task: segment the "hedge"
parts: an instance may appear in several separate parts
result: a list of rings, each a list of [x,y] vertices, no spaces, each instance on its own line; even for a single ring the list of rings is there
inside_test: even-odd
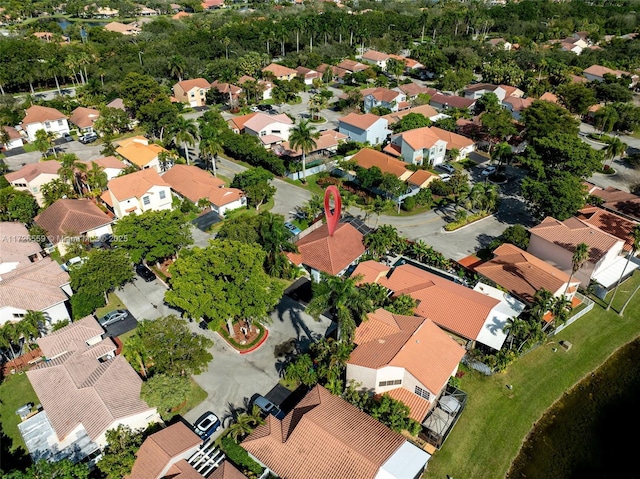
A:
[[[224,436],[220,442],[220,447],[230,461],[241,469],[244,469],[254,473],[254,474],[259,475],[263,472],[263,468],[248,455],[247,451],[238,444],[229,436]]]
[[[286,173],[285,162],[271,151],[264,148],[259,142],[258,138],[243,134],[238,134],[228,131],[223,134],[222,141],[225,154],[237,160],[243,161],[253,166],[260,166],[270,171],[278,176],[282,176]]]

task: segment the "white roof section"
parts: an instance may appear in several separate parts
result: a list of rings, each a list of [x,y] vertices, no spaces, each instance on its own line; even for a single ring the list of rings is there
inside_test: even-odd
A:
[[[525,304],[506,293],[485,283],[478,282],[474,288],[474,290],[500,301],[491,311],[486,320],[477,337],[477,341],[499,351],[508,336],[504,332],[504,328],[510,318],[519,316],[525,308]]]
[[[592,278],[607,289],[612,286],[617,282],[624,270],[625,277],[631,274],[637,269],[640,268],[640,260],[637,258],[632,258],[627,266],[627,257],[619,256],[613,263],[603,270],[595,274]]]
[[[415,446],[406,440],[382,466],[376,475],[374,479],[398,479],[418,477],[431,457],[429,453]]]

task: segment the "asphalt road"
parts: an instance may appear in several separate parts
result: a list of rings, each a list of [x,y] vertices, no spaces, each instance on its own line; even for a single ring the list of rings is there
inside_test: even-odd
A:
[[[63,142],[56,146],[63,151],[61,153],[75,153],[80,160],[94,160],[104,156],[100,152],[103,146],[99,144],[93,145],[85,145],[77,141],[73,141],[71,142]],[[37,151],[27,152],[16,155],[7,156],[4,160],[10,170],[14,171],[19,170],[23,165],[37,163],[42,159],[41,153]]]

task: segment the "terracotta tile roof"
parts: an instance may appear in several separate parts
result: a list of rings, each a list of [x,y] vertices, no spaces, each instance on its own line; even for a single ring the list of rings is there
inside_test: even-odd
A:
[[[271,64],[263,68],[261,72],[269,72],[273,74],[277,78],[284,76],[288,76],[292,75],[297,76],[297,71],[292,69],[285,66],[274,63]]]
[[[189,165],[175,165],[165,173],[161,177],[172,189],[182,196],[196,203],[203,198],[207,198],[210,202],[219,207],[223,206],[238,200],[243,196],[243,192],[235,188],[224,188],[224,181],[195,166]]]
[[[390,103],[397,100],[399,96],[404,96],[403,93],[386,88],[378,87],[379,88],[363,89],[362,92],[363,97],[372,96],[376,101]]]
[[[390,55],[389,54],[373,50],[367,50],[362,56],[363,59],[372,61],[376,62],[379,61],[385,61],[389,59]]]
[[[225,460],[207,479],[247,479],[245,475],[240,472],[235,466],[229,462]]]
[[[391,143],[389,143],[381,150],[385,153],[394,157],[399,158],[402,156],[401,150],[401,146]]]
[[[333,236],[329,236],[328,227],[324,225],[299,240],[296,244],[302,259],[302,263],[316,270],[325,272],[335,276],[360,257],[366,251],[363,242],[363,235],[350,224],[342,223],[337,226]]]
[[[367,69],[369,66],[353,60],[345,59],[337,65],[338,68],[345,70],[352,73],[359,72]]]
[[[2,126],[1,129],[8,133],[10,139],[12,140],[22,138],[21,134],[19,133],[17,129],[11,126]]]
[[[86,341],[94,336],[95,327],[88,328],[86,336],[71,332],[75,328],[86,329],[85,324],[96,320],[89,317],[81,321],[72,323],[65,328],[49,335],[63,335],[69,338],[66,348],[67,352],[27,372],[28,377],[58,437],[61,441],[81,423],[91,439],[95,440],[109,428],[131,416],[146,413],[151,416],[155,414],[155,409],[151,408],[139,398],[142,381],[122,355],[102,362],[97,359],[115,351],[116,346],[109,337],[96,344],[89,346]]]
[[[119,143],[122,144],[116,150],[117,153],[130,162],[142,168],[148,165],[152,161],[158,157],[161,152],[169,152],[159,145],[153,144],[144,144],[138,141],[132,141],[122,146],[123,142]]]
[[[610,234],[605,232],[590,224],[575,217],[569,218],[563,222],[551,217],[546,217],[540,224],[529,229],[530,233],[567,250],[573,254],[578,244],[583,243],[589,245],[589,261],[595,264],[614,247],[621,240]]]
[[[302,78],[309,79],[321,78],[323,74],[318,71],[301,66],[298,66],[295,70],[297,71],[298,75],[302,77]]]
[[[254,82],[258,81],[256,79],[252,77],[247,75],[243,75],[237,80],[238,85],[242,85],[247,82],[250,81],[250,82]]]
[[[133,23],[125,24],[118,22],[110,22],[104,26],[104,29],[108,31],[125,34],[124,33],[136,32],[135,33],[142,31],[137,26]]]
[[[338,119],[340,123],[350,125],[362,130],[366,130],[372,126],[382,118],[376,115],[369,113],[361,114],[353,113],[349,113],[349,114]]]
[[[422,187],[426,186],[429,182],[439,177],[439,175],[432,173],[427,170],[418,170],[412,174],[407,181],[410,184]]]
[[[439,114],[432,106],[428,105],[423,105],[415,107],[409,109],[397,112],[393,112],[382,117],[388,120],[389,126],[401,120],[405,116],[411,113],[421,114],[427,118],[431,118]]]
[[[388,273],[391,268],[379,262],[372,260],[359,262],[350,277],[363,276],[358,282],[358,285],[369,283],[376,283],[380,278]]]
[[[640,197],[631,193],[623,191],[613,187],[608,187],[604,189],[599,188],[592,185],[589,189],[589,193],[604,200],[602,207],[604,208],[626,216],[636,221],[640,221]]]
[[[437,93],[436,89],[423,86],[413,82],[412,83],[400,85],[397,88],[403,92],[407,97],[414,97],[420,94],[426,94],[431,96]]]
[[[465,353],[464,349],[429,319],[413,316],[401,316],[389,313],[381,308],[368,315],[368,320],[361,323],[356,330],[354,341],[357,345],[347,363],[375,369],[390,366],[403,368],[431,391],[437,394],[442,390]]]
[[[238,129],[241,133],[243,129],[244,131],[245,123],[259,114],[256,112],[245,115],[238,116],[230,119],[228,121],[229,126],[233,129]]]
[[[540,100],[546,101],[557,104],[559,103],[558,97],[554,94],[550,92],[545,92],[540,98]]]
[[[503,100],[503,104],[504,103],[511,105],[513,111],[519,112],[529,107],[535,99],[531,98],[508,97]]]
[[[319,138],[315,139],[316,147],[313,151],[318,151],[337,147],[339,143],[347,139],[348,136],[337,131],[333,130],[327,130],[320,132]],[[288,141],[282,143],[283,152],[289,156],[294,157],[302,155],[302,149],[292,150]]]
[[[185,424],[182,422],[177,422],[172,425],[165,428],[149,436],[143,443],[136,454],[137,457],[130,474],[125,478],[130,479],[157,479],[166,468],[173,462],[179,462],[177,456],[181,456],[202,444],[202,439]]]
[[[401,138],[414,150],[419,150],[432,148],[440,139],[440,138],[435,132],[431,130],[431,127],[422,127],[400,133]]]
[[[584,70],[582,74],[590,74],[594,76],[602,77],[606,74],[610,74],[615,76],[628,75],[628,73],[620,70],[613,70],[609,68],[599,65],[592,65]]]
[[[470,147],[474,144],[473,140],[465,136],[455,133],[436,127],[430,127],[431,131],[437,135],[440,139],[447,142],[446,150],[449,150],[455,148],[459,150]]]
[[[29,238],[29,234],[28,230],[23,223],[13,222],[0,222],[0,230],[1,234],[0,243],[0,265],[4,263],[22,263],[29,264],[32,262],[27,258],[32,255],[41,253],[42,249],[38,243],[29,239],[24,241],[11,241],[15,238]]]
[[[400,178],[406,175],[410,172],[406,167],[406,163],[403,162],[381,152],[368,148],[364,148],[351,158],[351,160],[355,161],[360,167],[368,169],[374,166],[378,167],[383,173],[390,173],[395,175]]]
[[[282,123],[288,125],[292,125],[293,123],[291,119],[284,113],[275,115],[270,115],[262,113],[257,113],[250,118],[244,123],[244,127],[256,132],[259,132],[268,126],[274,123]]]
[[[192,14],[187,12],[181,11],[172,16],[172,19],[177,20],[187,17],[191,16]]]
[[[122,161],[118,159],[114,156],[106,156],[108,157],[103,157],[93,160],[84,160],[85,164],[86,162],[90,170],[94,162],[100,167],[107,169],[119,169],[121,170],[126,168],[126,165]]]
[[[495,250],[493,259],[475,267],[477,273],[489,279],[507,290],[519,298],[529,303],[533,302],[534,296],[538,290],[545,289],[554,294],[563,289],[569,280],[569,275],[559,269],[511,244],[505,243]]]
[[[87,128],[92,127],[96,119],[98,119],[100,115],[99,111],[95,109],[82,107],[78,107],[73,111],[69,120],[70,122],[80,128]]]
[[[171,187],[153,168],[148,168],[141,170],[122,176],[114,178],[108,182],[108,189],[119,201],[123,201],[129,198],[140,198],[154,186],[160,186]]]
[[[202,78],[196,78],[194,79],[184,80],[176,83],[176,85],[180,87],[184,92],[188,92],[194,88],[207,90],[211,87],[210,83],[206,79]]]
[[[53,160],[38,162],[40,163],[27,164],[17,171],[5,174],[6,181],[12,182],[23,179],[29,182],[42,174],[49,174],[53,175],[57,173],[61,166],[60,162]]]
[[[504,90],[505,90],[505,98],[514,96],[516,97],[520,97],[522,96],[524,92],[518,88],[513,86],[502,84],[498,85]]]
[[[124,110],[126,110],[124,104],[123,100],[120,98],[116,98],[106,105],[106,107],[110,108],[114,108]]]
[[[56,244],[63,236],[70,235],[80,235],[97,228],[112,223],[113,219],[99,208],[90,199],[60,199],[42,211],[39,215],[34,218],[34,221],[46,231],[50,239]]]
[[[408,390],[400,387],[386,392],[383,394],[390,396],[391,398],[401,402],[410,409],[410,413],[409,417],[419,422],[423,421],[432,404],[427,400]]]
[[[588,83],[588,81],[586,78],[576,75],[571,75],[569,76],[573,84],[574,83]]]
[[[586,207],[578,211],[576,217],[596,227],[605,232],[625,241],[624,249],[628,251],[632,251],[633,241],[631,234],[633,229],[638,223],[622,217],[598,207]]]
[[[38,339],[38,344],[44,356],[50,359],[55,358],[70,351],[70,347],[73,350],[77,349],[75,343],[88,340],[104,334],[104,330],[99,324],[93,316],[86,316],[69,324],[53,333]]]
[[[321,386],[315,386],[281,422],[272,416],[268,416],[266,424],[259,427],[240,445],[279,476],[290,479],[374,479],[380,468],[405,442],[404,438],[339,397],[331,394]]]
[[[202,475],[194,469],[192,465],[188,463],[186,459],[181,459],[181,460],[172,465],[167,472],[164,478],[169,479],[203,479]]]
[[[51,121],[68,118],[62,113],[56,109],[37,105],[33,105],[26,110],[26,116],[21,122],[24,126],[35,123],[43,123],[46,121]]]
[[[379,283],[393,291],[395,295],[407,294],[417,300],[416,314],[430,319],[443,328],[468,339],[476,339],[481,331],[485,321],[493,308],[500,302],[490,297],[409,264],[405,264],[395,268],[389,278],[382,278]]]
[[[479,83],[475,84],[471,84],[465,87],[463,91],[468,92],[488,91],[495,92],[499,87],[500,89],[500,85],[498,85],[487,83]]]
[[[351,73],[350,71],[343,68],[341,68],[337,66],[333,66],[325,64],[321,64],[321,65],[317,67],[317,70],[322,73],[328,68],[330,68],[332,72],[334,77],[343,78],[346,74]]]
[[[471,254],[457,261],[457,263],[466,268],[471,269],[469,270],[474,270],[475,267],[483,263],[484,262],[480,258],[475,255]]]
[[[440,93],[433,95],[430,101],[431,104],[438,104],[447,107],[459,108],[466,109],[470,108],[474,103],[475,105],[475,100],[454,95],[444,95]]]
[[[210,87],[216,89],[222,94],[228,95],[230,92],[232,96],[237,96],[242,92],[242,88],[239,87],[230,83],[218,82],[217,80],[211,83]]]
[[[32,263],[26,262],[21,264],[11,271],[3,273],[0,278],[0,308],[11,307],[26,310],[41,311],[45,309],[64,302],[68,299],[61,287],[70,283],[70,276],[55,262],[48,257]],[[4,250],[2,256],[3,261],[5,257]]]

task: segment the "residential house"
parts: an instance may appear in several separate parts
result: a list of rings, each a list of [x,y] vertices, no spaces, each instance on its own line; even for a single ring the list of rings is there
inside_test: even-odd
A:
[[[353,73],[346,69],[326,64],[322,64],[317,67],[317,71],[324,75],[324,72],[328,69],[330,69],[332,73],[332,81],[337,81],[343,84],[345,75]],[[365,68],[366,70],[366,65]]]
[[[306,85],[313,85],[313,81],[317,79],[322,79],[322,73],[318,71],[301,66],[296,67],[297,76],[303,80]]]
[[[289,81],[293,79],[298,75],[297,71],[276,63],[272,63],[262,69],[263,73],[271,74],[276,80],[285,81]]]
[[[456,158],[452,158],[452,161],[456,161],[468,157],[469,154],[476,150],[476,145],[474,141],[468,137],[433,126],[429,128],[442,140],[446,142],[446,150],[448,152],[454,149],[458,151],[458,155]]]
[[[498,98],[500,102],[504,100],[507,96],[506,91],[501,85],[497,85],[485,83],[479,83],[475,84],[471,84],[464,88],[463,92],[465,98],[477,100],[487,93],[494,93]]]
[[[180,11],[176,13],[171,17],[174,20],[181,20],[188,17],[192,16],[192,13],[187,12],[183,11]]]
[[[411,58],[397,55],[393,54],[389,54],[389,57],[402,62],[405,64],[405,71],[411,72],[417,70],[425,68],[421,63]]]
[[[173,477],[181,477],[182,467],[175,465],[180,462],[183,467],[189,471],[191,475],[185,475],[184,478],[203,478],[188,461],[202,446],[203,441],[194,431],[183,422],[177,422],[162,429],[146,438],[136,453],[136,459],[130,473],[122,479],[159,479]]]
[[[8,135],[9,141],[6,143],[0,143],[0,149],[9,150],[15,149],[23,146],[24,144],[22,136],[19,131],[15,128],[10,126],[2,126],[1,128]]]
[[[608,211],[610,211],[630,220],[640,222],[640,196],[612,187],[608,187],[603,189],[592,184],[585,182],[588,194],[595,196],[603,200],[602,208]]]
[[[342,69],[347,73],[355,73],[363,71],[370,67],[369,66],[351,59],[346,59],[336,65],[338,69]]]
[[[595,226],[576,217],[571,217],[564,221],[559,221],[552,217],[547,217],[539,224],[529,229],[531,234],[530,241],[527,251],[556,267],[568,274],[572,272],[572,258],[577,246],[583,242],[589,246],[588,258],[584,264],[574,276],[585,289],[592,279],[607,288],[615,284],[626,264],[626,258],[621,256],[625,241],[601,230]]]
[[[77,107],[72,113],[69,122],[77,128],[79,134],[93,133],[95,128],[93,128],[95,121],[99,118],[100,112],[96,109],[81,107]]]
[[[378,145],[384,142],[391,132],[388,128],[388,120],[370,113],[364,114],[351,113],[338,119],[338,128],[339,132],[347,136],[350,141],[373,145]]]
[[[245,82],[256,82],[258,86],[259,90],[258,95],[260,95],[262,101],[269,100],[272,98],[272,91],[274,86],[272,82],[268,80],[263,79],[257,80],[254,78],[247,75],[243,75],[243,76],[239,78],[237,82],[240,87],[244,87]],[[245,94],[247,94],[247,88],[243,88],[245,90]]]
[[[118,219],[132,213],[139,214],[149,211],[170,210],[172,206],[172,198],[170,186],[154,169],[146,169],[115,178],[109,181],[107,189],[101,197],[113,211]]]
[[[0,326],[10,322],[20,321],[30,310],[44,313],[48,326],[66,320],[70,320],[69,311],[66,305],[67,300],[73,293],[70,286],[70,276],[44,252],[38,242],[32,241],[29,232],[24,224],[13,222],[1,222],[0,227],[3,238],[0,254]]]
[[[520,122],[522,116],[522,112],[532,104],[534,100],[533,98],[529,98],[507,97],[502,102],[502,106],[510,112],[513,119]]]
[[[289,414],[281,421],[268,414],[265,424],[258,427],[240,444],[247,452],[279,477],[290,479],[396,479],[417,478],[421,476],[430,457],[428,453],[410,443],[400,434],[395,432],[338,396],[332,394],[320,385],[311,389]]]
[[[402,158],[404,162],[413,165],[426,165],[435,166],[444,163],[446,159],[447,142],[444,140],[429,127],[424,127],[406,131],[396,135],[392,135],[390,144],[384,150]]]
[[[557,96],[551,92],[546,92],[542,95],[541,95],[539,99],[545,101],[556,104],[560,104],[559,100]]]
[[[509,85],[501,84],[499,85],[505,92],[505,98],[512,97],[522,98],[525,94],[524,91],[516,87]]]
[[[116,98],[110,102],[105,106],[108,108],[114,108],[126,111],[126,109],[124,105],[124,102],[122,98]]]
[[[237,86],[230,83],[219,82],[216,80],[210,84],[212,89],[218,91],[224,102],[230,107],[232,107],[238,104],[239,97],[243,90],[242,88]]]
[[[435,121],[440,118],[448,116],[437,112],[432,106],[428,105],[421,105],[415,107],[391,113],[383,116],[388,122],[388,125],[391,126],[399,121],[407,115],[412,113],[416,114],[420,114],[428,118],[432,121]]]
[[[427,188],[431,182],[435,180],[440,178],[440,176],[431,172],[427,170],[416,170],[408,179],[407,182],[410,187],[415,188]]]
[[[209,475],[207,479],[247,479],[247,477],[241,472],[231,463],[225,460],[221,464],[214,472]]]
[[[309,274],[314,281],[319,282],[323,272],[334,276],[340,276],[365,253],[366,249],[363,242],[365,236],[349,223],[339,223],[333,235],[330,235],[327,224],[323,225],[300,238],[296,243],[299,253],[286,253],[290,260],[297,266],[302,266]]]
[[[418,422],[422,422],[448,384],[449,378],[456,374],[460,361],[467,351],[429,319],[417,316],[405,316],[393,314],[383,309],[379,309],[367,315],[367,319],[358,326],[354,335],[354,342],[357,346],[352,352],[347,362],[346,373],[347,382],[354,381],[360,389],[378,395],[386,394],[408,406],[410,410],[410,417]]]
[[[119,10],[108,7],[100,7],[93,3],[84,7],[85,11],[92,7],[95,9],[93,17],[97,18],[113,18],[119,16]]]
[[[387,66],[387,61],[391,58],[389,54],[369,49],[363,54],[361,58],[364,62],[377,66],[386,72]]]
[[[488,43],[494,47],[508,51],[512,49],[513,45],[509,42],[502,38],[495,38],[487,41],[487,43]]]
[[[374,107],[385,108],[392,111],[396,111],[406,109],[410,106],[406,100],[405,94],[401,92],[380,87],[362,90],[364,106],[364,111],[367,113],[371,111]]]
[[[577,212],[576,217],[583,221],[588,223],[603,231],[620,239],[625,242],[623,247],[624,251],[631,252],[633,248],[633,239],[632,234],[633,230],[638,224],[638,222],[630,220],[599,207],[593,206],[587,206]]]
[[[432,96],[429,104],[438,110],[445,110],[449,108],[454,108],[470,110],[475,106],[476,99],[471,98],[467,98],[455,95],[447,95],[438,93]]]
[[[119,141],[116,153],[122,157],[128,163],[136,166],[142,169],[154,169],[157,173],[162,170],[159,159],[160,153],[170,153],[159,145],[150,143],[148,139],[143,136],[136,136]]]
[[[39,130],[44,130],[57,136],[61,136],[65,133],[69,133],[69,126],[67,118],[64,114],[53,108],[36,105],[33,105],[26,110],[26,114],[21,123],[22,129],[26,132],[28,140],[33,143],[36,139],[36,132]]]
[[[139,9],[138,13],[142,16],[156,16],[159,14],[156,10],[149,8],[143,5],[137,5],[138,9]]]
[[[65,255],[71,245],[78,242],[86,242],[93,238],[98,238],[105,234],[111,234],[114,218],[100,209],[91,199],[59,199],[41,212],[34,218],[34,222],[46,231],[47,237],[52,244],[57,247],[61,255]]]
[[[571,300],[577,291],[580,281],[575,278],[570,279],[570,275],[537,257],[509,243],[505,243],[494,250],[492,259],[474,267],[475,272],[505,289],[511,294],[527,304],[532,305],[537,291],[544,289],[552,293],[553,297],[566,297]]]
[[[254,112],[249,114],[237,116],[230,118],[227,122],[230,129],[235,133],[240,134],[245,132],[245,123],[258,114],[258,112]]]
[[[324,130],[318,133],[321,135],[315,140],[316,146],[314,150],[306,153],[309,154],[320,153],[326,156],[329,156],[336,153],[338,146],[346,140],[347,136],[335,130]],[[293,150],[288,141],[274,148],[275,152],[280,155],[285,155],[293,158],[302,156],[302,150],[300,149]]]
[[[224,0],[204,0],[204,1],[200,3],[204,11],[211,10],[216,10],[222,8],[226,7],[225,6]]]
[[[285,114],[270,115],[258,112],[244,122],[244,133],[253,136],[258,137],[265,147],[270,147],[281,143],[289,139],[290,131],[293,126],[293,121]]]
[[[589,81],[594,81],[603,82],[605,78],[604,77],[608,74],[613,76],[619,78],[625,75],[631,76],[628,72],[619,70],[615,70],[599,65],[593,65],[583,70],[583,76]]]
[[[368,169],[374,166],[378,168],[384,173],[392,174],[402,181],[406,181],[413,173],[412,171],[407,169],[405,163],[384,153],[368,148],[364,148],[348,159],[357,163],[358,166],[362,168]]]
[[[119,33],[123,35],[135,35],[139,34],[142,30],[136,22],[125,24],[118,22],[113,22],[107,23],[104,27],[105,30],[111,32]]]
[[[206,105],[206,96],[207,92],[213,85],[203,78],[194,78],[196,79],[185,80],[175,83],[172,88],[174,97],[180,102],[189,104],[192,107],[197,107]]]
[[[104,330],[91,315],[36,340],[46,360],[26,373],[42,407],[42,411],[22,422],[19,427],[31,456],[38,459],[45,458],[54,461],[67,457],[76,462],[96,454],[107,444],[106,432],[122,425],[135,429],[146,428],[149,424],[161,421],[156,409],[148,406],[140,397],[142,380],[123,356],[115,354],[117,346],[110,337],[103,338]]]
[[[246,207],[246,198],[244,194],[241,190],[234,188],[226,188],[224,182],[203,169],[190,165],[176,165],[164,173],[161,177],[179,197],[188,199],[196,205],[203,199],[208,200],[209,206],[219,217],[223,217],[226,212],[242,207]]]
[[[398,85],[395,89],[401,92],[405,95],[407,101],[415,100],[420,94],[427,95],[430,97],[438,93],[438,90],[420,85],[414,82],[410,82],[412,83]]]
[[[4,174],[5,178],[16,190],[23,191],[28,191],[36,200],[39,206],[44,206],[44,198],[41,191],[42,186],[55,179],[59,179],[58,171],[61,167],[60,162],[53,160],[43,161],[43,162],[27,164],[17,171]]]
[[[507,336],[503,330],[509,318],[519,315],[525,306],[514,298],[483,283],[478,283],[476,291],[458,283],[456,277],[432,273],[407,261],[406,263],[395,267],[387,267],[387,274],[380,274],[376,282],[390,290],[392,297],[408,294],[417,302],[415,314],[429,319],[448,332],[461,344],[465,345],[469,349],[479,343],[496,350],[500,350]]]
[[[120,175],[127,166],[121,161],[113,156],[106,156],[108,157],[103,157],[93,160],[86,160],[83,162],[87,164],[88,171],[92,169],[93,162],[100,168],[102,168],[107,177],[108,181]]]

